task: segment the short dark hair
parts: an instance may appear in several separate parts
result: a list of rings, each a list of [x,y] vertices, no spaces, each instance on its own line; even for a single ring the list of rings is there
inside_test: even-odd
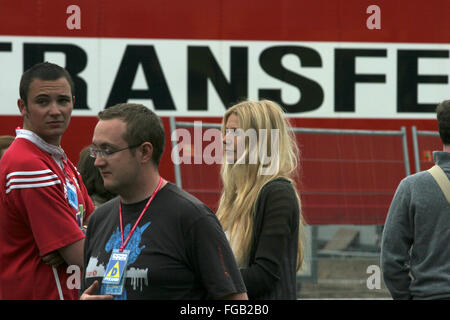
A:
[[[21,78],[19,90],[20,96],[27,106],[27,99],[28,95],[29,87],[31,83],[34,79],[38,79],[48,81],[57,80],[63,77],[66,78],[71,88],[71,92],[73,97],[75,94],[75,90],[74,83],[72,78],[67,70],[55,64],[47,62],[44,62],[36,64],[24,72]]]
[[[137,145],[146,142],[150,142],[153,147],[152,159],[157,168],[158,167],[165,145],[165,131],[161,119],[151,110],[142,104],[122,103],[105,109],[98,114],[98,119],[103,120],[120,119],[127,124],[126,132],[123,138],[130,145]]]
[[[436,109],[438,125],[439,133],[442,141],[444,145],[450,145],[450,100],[445,100],[439,104]]]

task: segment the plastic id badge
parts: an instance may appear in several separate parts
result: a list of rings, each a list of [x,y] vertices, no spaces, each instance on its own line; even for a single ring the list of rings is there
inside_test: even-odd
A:
[[[77,210],[78,210],[78,205],[77,192],[76,187],[67,180],[66,179],[67,191],[67,195],[68,201],[71,206]]]
[[[117,285],[106,284],[105,287],[105,292],[103,292],[107,295],[122,295],[126,275],[126,271],[123,276],[121,278],[121,282]]]
[[[101,283],[105,285],[105,293],[113,295],[121,295],[122,293],[125,282],[125,276],[129,254],[130,252],[129,250],[125,250],[121,253],[118,249],[114,249],[112,253],[106,269],[105,275]]]

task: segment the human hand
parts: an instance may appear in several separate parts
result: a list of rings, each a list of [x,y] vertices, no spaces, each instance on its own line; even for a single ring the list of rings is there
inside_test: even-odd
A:
[[[62,257],[58,251],[54,251],[42,257],[42,261],[49,266],[53,267],[57,267],[62,264],[66,262],[65,261]]]
[[[94,294],[99,291],[98,290],[99,285],[97,279],[91,286],[84,291],[80,298],[80,300],[112,300],[114,296],[110,295],[96,295]]]

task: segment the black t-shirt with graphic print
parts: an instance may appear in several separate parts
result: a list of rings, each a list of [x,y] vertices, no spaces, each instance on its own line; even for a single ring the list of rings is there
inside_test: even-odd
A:
[[[216,299],[233,293],[246,292],[244,283],[225,235],[218,220],[212,211],[197,199],[171,183],[167,183],[156,195],[134,232],[125,249],[130,251],[126,275],[125,289],[121,296],[116,296],[115,299]],[[85,274],[82,284],[80,294],[96,280],[101,284],[112,251],[121,247],[122,239],[119,224],[119,198],[117,197],[98,208],[91,216],[85,240],[84,257],[84,266]],[[148,201],[146,199],[134,204],[122,204],[122,214],[125,240]],[[101,285],[101,291],[95,294],[105,294],[105,286]]]

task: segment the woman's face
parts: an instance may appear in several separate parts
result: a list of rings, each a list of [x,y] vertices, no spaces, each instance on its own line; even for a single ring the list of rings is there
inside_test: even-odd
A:
[[[236,130],[240,128],[239,118],[234,114],[230,114],[225,124],[225,136],[223,137],[224,151],[227,163],[236,163],[238,157],[237,156],[238,135],[236,134]]]

